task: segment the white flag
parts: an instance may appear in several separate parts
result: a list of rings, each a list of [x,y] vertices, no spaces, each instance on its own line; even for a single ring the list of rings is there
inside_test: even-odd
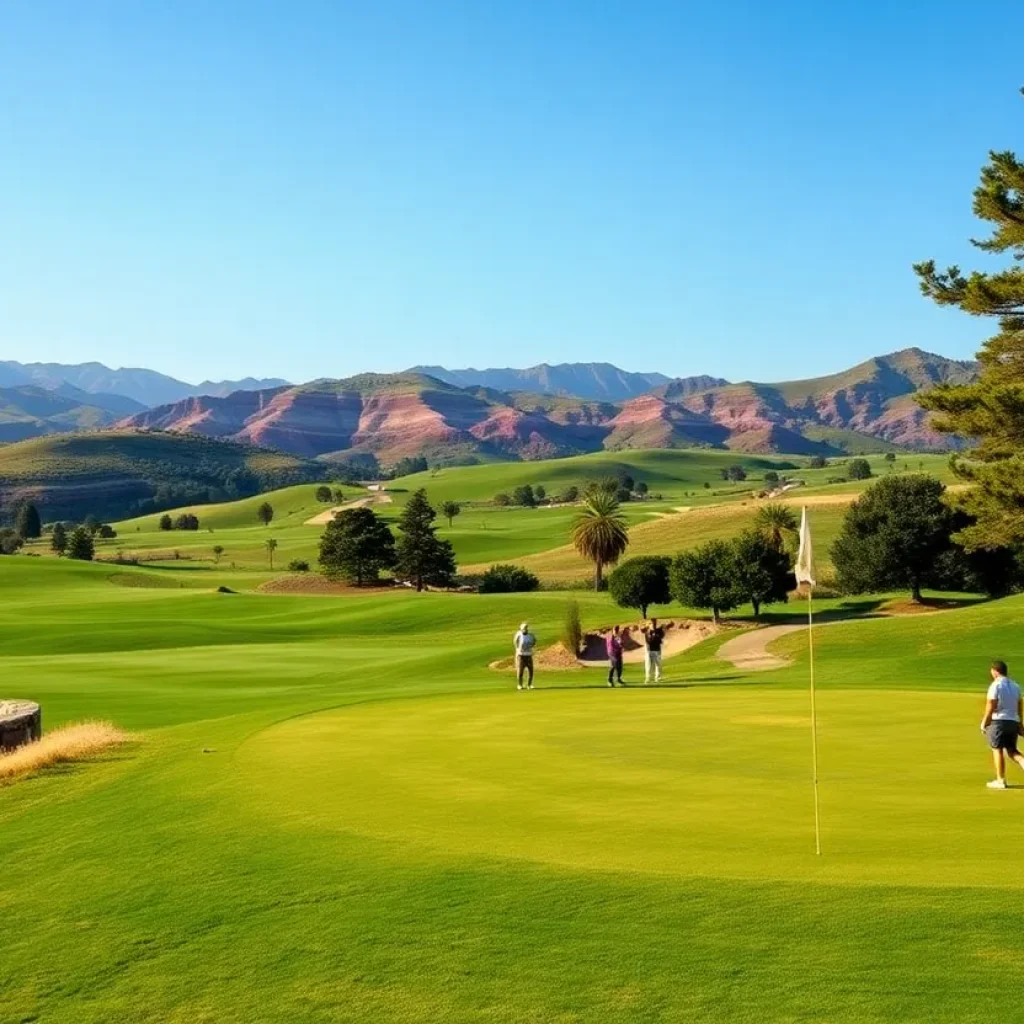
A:
[[[795,576],[798,584],[805,583],[813,587],[815,583],[813,571],[813,563],[812,542],[806,506],[804,506],[802,512],[799,551],[795,568]]]

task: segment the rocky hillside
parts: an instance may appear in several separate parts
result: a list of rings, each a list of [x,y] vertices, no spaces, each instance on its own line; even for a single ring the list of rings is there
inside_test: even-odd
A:
[[[971,379],[974,364],[952,361],[913,348],[872,360],[830,377],[774,384],[728,383],[710,377],[669,381],[644,394],[616,402],[458,386],[417,371],[390,375],[367,374],[343,380],[320,380],[301,386],[237,392],[228,396],[192,398],[127,417],[120,426],[202,434],[278,449],[306,457],[338,457],[347,454],[372,454],[385,466],[404,456],[424,454],[433,460],[449,462],[471,458],[542,458],[604,449],[709,446],[747,451],[801,454],[880,450],[895,446],[925,450],[949,447],[949,440],[932,430],[927,415],[913,402],[915,392],[939,382]]]

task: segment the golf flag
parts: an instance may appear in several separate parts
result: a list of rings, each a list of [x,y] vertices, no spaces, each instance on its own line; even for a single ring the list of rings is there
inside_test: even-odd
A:
[[[813,560],[812,541],[808,519],[806,505],[802,511],[802,517],[799,538],[799,551],[795,568],[795,576],[798,584],[805,583],[812,587],[816,584],[813,575]]]
[[[812,589],[815,584],[813,569],[813,558],[812,541],[806,505],[802,511],[799,550],[795,570],[795,577],[798,584],[807,584],[808,612],[808,633],[810,676],[810,693],[812,764],[812,777],[814,800],[815,847],[817,856],[821,854],[820,811],[819,805],[816,700],[814,669],[813,613]]]

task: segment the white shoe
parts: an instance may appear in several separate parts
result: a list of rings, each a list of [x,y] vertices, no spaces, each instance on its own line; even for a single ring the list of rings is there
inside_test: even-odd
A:
[[[532,691],[534,688],[533,684],[529,684],[527,687],[527,689]]]
[[[517,690],[519,691],[521,691],[525,688],[521,685],[517,685]]]
[[[1003,779],[996,779],[987,783],[987,788],[999,790],[1004,790],[1009,788],[1007,782]]]

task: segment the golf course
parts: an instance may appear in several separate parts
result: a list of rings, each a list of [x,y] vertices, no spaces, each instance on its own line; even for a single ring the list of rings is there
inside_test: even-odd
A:
[[[577,600],[586,630],[637,619],[603,592],[550,590],[494,595],[354,588],[340,595],[272,591],[262,538],[277,533],[279,560],[317,552],[312,486],[270,493],[276,516],[269,526],[255,522],[256,499],[200,508],[200,531],[171,533],[180,555],[127,565],[54,558],[41,543],[0,562],[0,670],[5,696],[39,702],[47,731],[72,722],[111,721],[128,740],[92,758],[56,766],[0,785],[0,849],[5,936],[0,986],[0,1022],[510,1022],[974,1022],[1006,1018],[1006,979],[1019,959],[1011,935],[1021,883],[996,860],[1024,789],[988,792],[988,751],[977,729],[991,657],[1018,662],[1024,598],[963,598],[950,609],[903,616],[904,594],[823,598],[815,631],[823,855],[815,856],[806,629],[790,632],[766,645],[780,668],[744,671],[718,650],[753,627],[749,608],[737,608],[713,636],[666,660],[663,683],[645,688],[637,665],[626,665],[626,689],[609,689],[600,670],[538,668],[536,690],[517,693],[513,673],[488,667],[511,653],[512,632],[528,619],[542,649],[559,640],[567,598]],[[448,535],[463,559],[559,560],[571,509],[493,509],[481,499],[513,481],[472,483],[484,471],[546,481],[541,463],[445,470],[421,485],[471,503]],[[720,457],[665,453],[635,455],[630,467],[663,491],[661,500],[627,505],[631,535],[668,531],[650,543],[665,552],[742,527],[749,490],[685,502]],[[97,552],[172,545],[152,518],[122,523]],[[803,602],[769,606],[766,623],[805,622]],[[819,510],[824,527],[852,487],[835,484]],[[708,618],[674,604],[655,610],[667,618]],[[399,509],[418,481],[396,482],[392,506]],[[207,551],[218,540],[227,550],[218,562]]]

